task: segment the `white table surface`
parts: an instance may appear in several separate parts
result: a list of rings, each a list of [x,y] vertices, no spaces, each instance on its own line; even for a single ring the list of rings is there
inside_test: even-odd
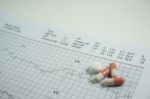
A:
[[[70,31],[75,33],[79,33],[83,35],[88,35],[92,37],[95,36],[99,39],[103,39],[115,41],[125,43],[123,42],[139,45],[145,46],[150,48],[150,0],[0,0],[0,11],[6,12],[15,16],[30,19],[34,21],[61,29],[65,31]]]

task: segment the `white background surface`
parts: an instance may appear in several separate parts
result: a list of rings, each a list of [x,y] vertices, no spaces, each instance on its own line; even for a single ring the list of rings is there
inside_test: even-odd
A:
[[[11,14],[18,17],[30,19],[38,22],[43,24],[47,24],[54,27],[67,31],[77,33],[79,33],[83,35],[95,36],[100,39],[105,39],[113,41],[122,42],[122,43],[127,42],[127,43],[146,46],[150,48],[150,38],[149,40],[150,34],[150,0],[0,0],[0,11],[3,11]]]
[[[77,33],[84,35],[88,35],[92,37],[96,37],[100,39],[100,40],[103,39],[124,43],[124,42],[128,43],[148,47],[150,48],[150,0],[0,0],[0,11],[8,13],[20,18],[30,19],[43,24],[47,24],[50,26],[52,26],[62,30],[72,32],[76,34]],[[145,75],[149,75],[149,69],[145,69],[147,70],[144,76],[146,80],[147,77]],[[145,86],[144,88],[141,82],[141,90],[145,90]],[[143,82],[147,84],[143,84],[145,85],[149,85],[149,82]],[[149,93],[149,91],[146,91],[147,96]],[[140,93],[142,91],[139,91],[139,95]],[[135,97],[138,98],[138,96]]]

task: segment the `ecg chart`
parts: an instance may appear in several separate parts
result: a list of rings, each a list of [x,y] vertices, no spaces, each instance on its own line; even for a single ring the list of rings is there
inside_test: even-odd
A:
[[[149,64],[147,60],[149,60],[149,53],[145,50],[135,48],[127,47],[125,45],[113,43],[109,43],[86,37],[82,39],[82,36],[75,36],[70,33],[66,34],[66,33],[60,30],[43,26],[40,24],[33,23],[29,21],[25,21],[2,14],[0,20],[0,99],[136,99],[135,96],[139,95],[137,91],[142,92],[143,97],[145,95],[147,85],[143,82],[148,82],[147,78],[142,77],[148,69]],[[92,76],[87,70],[90,65],[96,62],[101,62],[103,67],[107,66],[112,62],[117,64],[119,72],[125,79],[125,83],[121,86],[110,86],[112,87],[101,86],[101,83],[94,83],[90,82],[91,76]],[[140,85],[142,80],[142,87]]]
[[[0,91],[0,99],[78,99],[119,99],[132,99],[132,96],[137,85],[141,75],[144,68],[142,67],[132,65],[120,62],[116,62],[119,66],[119,70],[121,74],[125,77],[126,81],[124,85],[120,87],[103,87],[99,84],[93,84],[89,82],[90,76],[86,71],[90,64],[96,61],[100,62],[105,66],[112,62],[114,60],[111,60],[75,51],[49,44],[44,43],[24,37],[9,33],[1,30],[0,33]]]

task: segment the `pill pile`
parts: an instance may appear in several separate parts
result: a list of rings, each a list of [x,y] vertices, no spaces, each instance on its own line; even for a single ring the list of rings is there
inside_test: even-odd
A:
[[[95,63],[91,65],[88,69],[88,70],[94,74],[91,78],[90,81],[95,82],[99,82],[104,86],[120,86],[124,84],[125,80],[119,73],[118,70],[117,65],[114,63],[110,63],[109,66],[108,66],[104,68],[102,68],[101,63],[95,62]]]

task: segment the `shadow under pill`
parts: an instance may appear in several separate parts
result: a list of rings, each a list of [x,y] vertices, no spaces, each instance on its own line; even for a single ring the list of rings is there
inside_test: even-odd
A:
[[[87,68],[86,70],[86,74],[91,75],[89,76],[96,74],[88,69],[90,68]]]

